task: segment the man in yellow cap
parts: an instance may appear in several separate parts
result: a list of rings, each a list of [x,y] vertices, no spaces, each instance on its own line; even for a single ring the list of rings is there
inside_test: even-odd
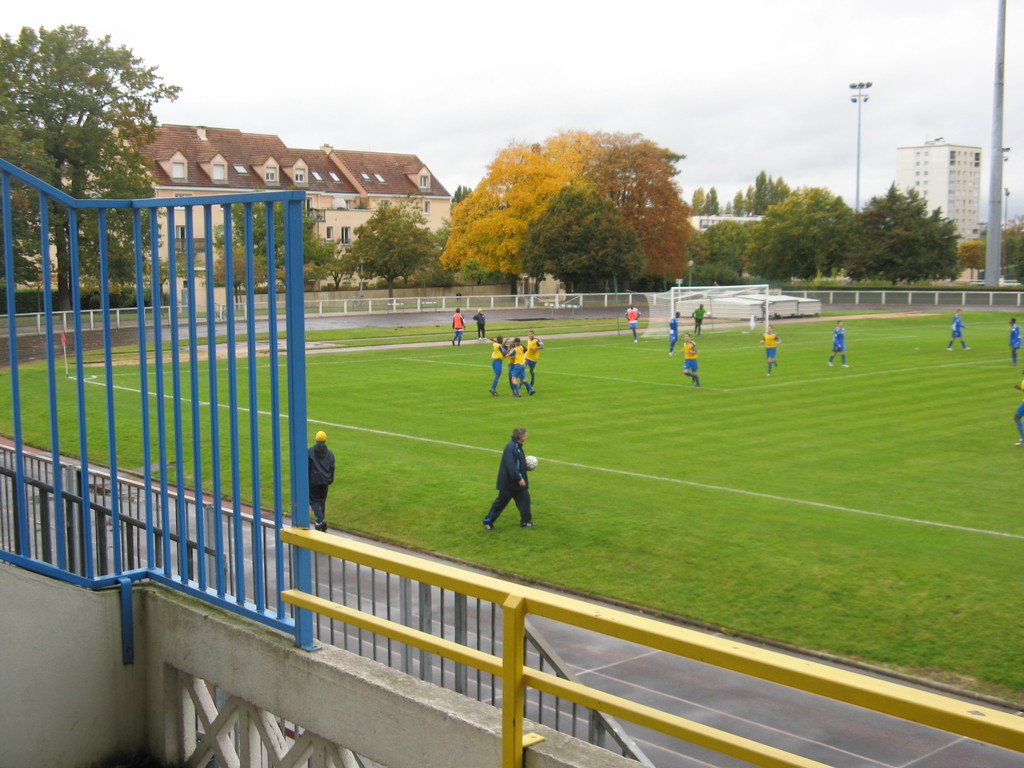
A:
[[[331,450],[326,446],[327,436],[324,431],[318,431],[315,436],[316,443],[308,449],[309,499],[314,515],[314,523],[317,531],[327,531],[327,526],[325,519],[325,506],[329,486],[333,483],[335,470],[335,457]]]

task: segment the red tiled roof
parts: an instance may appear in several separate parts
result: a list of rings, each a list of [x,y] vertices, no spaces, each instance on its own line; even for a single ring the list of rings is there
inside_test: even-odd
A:
[[[448,197],[449,193],[416,155],[404,154],[334,150],[333,154],[355,177],[359,183],[370,194],[404,195],[411,194],[427,194]],[[419,187],[419,176],[422,170],[431,176],[431,188],[423,191]]]
[[[368,194],[391,195],[425,194],[448,197],[449,193],[416,155],[332,150],[330,156],[323,150],[287,148],[278,136],[248,133],[235,129],[181,125],[162,125],[157,127],[155,141],[142,149],[149,160],[155,183],[162,186],[199,187],[246,189],[293,188],[334,194],[355,195],[360,194],[336,163],[340,161]],[[187,179],[172,179],[159,163],[170,160],[179,151],[187,162]],[[227,164],[227,182],[215,182],[203,169],[200,163],[208,163],[218,155],[222,156]],[[266,184],[256,168],[272,157],[279,165],[279,184]],[[308,168],[307,183],[296,185],[293,180],[293,167],[300,159]],[[432,188],[420,190],[418,183],[421,171],[430,175]]]

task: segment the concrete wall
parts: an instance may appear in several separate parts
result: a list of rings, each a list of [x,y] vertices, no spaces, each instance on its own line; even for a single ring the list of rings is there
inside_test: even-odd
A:
[[[121,655],[120,603],[118,591],[89,592],[0,562],[0,722],[4,731],[0,741],[0,768],[71,768],[86,765],[118,749],[133,751],[145,747],[145,716],[141,707],[131,705],[142,701],[145,690],[145,668],[139,665],[123,666]]]
[[[500,711],[334,647],[309,654],[294,647],[293,638],[170,589],[147,583],[134,588],[136,662],[127,668],[121,663],[119,594],[115,591],[89,592],[0,563],[0,717],[6,734],[0,741],[0,768],[78,768],[114,751],[147,748],[161,760],[182,760],[179,670],[202,679],[321,736],[392,768],[496,768],[500,767]],[[527,750],[526,768],[625,768],[636,763],[537,725],[545,741]]]

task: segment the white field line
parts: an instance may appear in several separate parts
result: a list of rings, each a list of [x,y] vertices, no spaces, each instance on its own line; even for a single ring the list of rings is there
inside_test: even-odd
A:
[[[1006,538],[1024,540],[1024,535],[990,530],[869,511],[855,508],[759,492],[738,488],[703,483],[695,481],[603,467],[542,457],[537,457],[548,463],[590,471],[601,472],[632,478],[666,483],[743,496],[832,511],[872,517],[893,521]],[[311,424],[389,437],[494,454],[502,452],[496,449],[401,433],[320,420],[312,420]],[[119,385],[112,385],[115,389],[140,394],[140,389]],[[104,382],[89,379],[86,383],[98,386],[107,386]],[[270,419],[271,413],[260,410],[257,414]],[[249,409],[239,405],[237,411],[249,413]],[[172,400],[173,394],[165,394],[165,399]],[[220,408],[227,409],[229,405],[221,403]],[[209,406],[208,402],[200,401],[200,405]],[[183,397],[182,403],[192,401]]]

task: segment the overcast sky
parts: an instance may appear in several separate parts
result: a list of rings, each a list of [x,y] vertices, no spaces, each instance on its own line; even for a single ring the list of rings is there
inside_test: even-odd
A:
[[[587,2],[576,0],[519,0],[513,3],[390,0],[221,3],[186,0],[149,6],[115,0],[47,0],[4,8],[0,33],[14,36],[24,26],[84,25],[93,37],[109,34],[115,44],[127,47],[183,91],[177,101],[157,106],[159,122],[209,125],[277,135],[291,148],[316,148],[327,142],[338,148],[417,154],[451,192],[460,184],[476,187],[496,153],[512,140],[541,141],[563,129],[638,133],[684,156],[678,179],[688,201],[697,187],[716,187],[723,203],[750,184],[761,170],[794,186],[825,186],[855,204],[857,108],[850,100],[850,82],[873,82],[862,111],[861,202],[885,192],[895,175],[896,149],[937,138],[983,149],[981,219],[988,219],[998,0],[762,0]],[[1024,2],[1008,0],[1004,146],[1012,148],[1003,167],[1011,218],[1024,214]]]

